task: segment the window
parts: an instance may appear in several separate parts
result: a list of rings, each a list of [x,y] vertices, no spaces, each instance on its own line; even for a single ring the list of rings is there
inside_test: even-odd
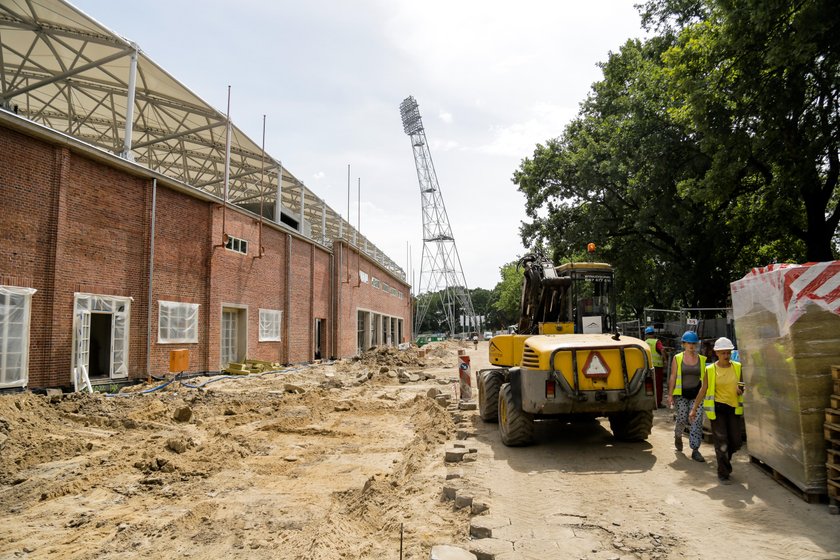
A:
[[[197,329],[199,304],[194,304],[165,301],[159,301],[159,343],[198,343]]]
[[[224,248],[244,254],[247,254],[248,241],[237,238],[231,236],[227,236],[227,241]]]
[[[35,290],[30,288],[24,288],[0,286],[0,388],[25,386],[28,381],[29,328],[31,297]]]
[[[277,310],[259,309],[259,342],[277,341],[281,341],[281,331],[282,311]]]
[[[391,292],[391,290],[390,285],[384,282],[382,284],[382,290],[389,293]]]
[[[367,273],[361,270],[359,270],[359,276],[362,283],[368,283],[369,277]]]
[[[371,281],[371,285],[375,288],[381,288],[381,285],[380,280],[374,277],[372,277]]]

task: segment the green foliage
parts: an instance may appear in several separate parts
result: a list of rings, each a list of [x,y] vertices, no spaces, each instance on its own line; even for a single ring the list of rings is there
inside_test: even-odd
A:
[[[496,299],[494,305],[494,309],[497,314],[497,323],[499,329],[515,323],[518,321],[520,312],[520,303],[523,280],[523,271],[517,268],[517,260],[503,265],[500,269],[500,274],[502,279],[495,287]]]
[[[603,79],[594,84],[578,115],[558,137],[536,146],[532,156],[523,160],[512,180],[526,197],[527,222],[519,230],[526,247],[544,242],[558,262],[577,258],[588,241],[598,244],[597,258],[615,265],[617,286],[625,313],[639,315],[642,307],[714,307],[727,305],[730,283],[753,267],[777,261],[829,260],[837,257],[838,177],[840,42],[840,12],[826,1],[783,2],[688,0],[653,0],[644,5],[643,22],[658,34],[645,41],[628,41],[602,65]]]

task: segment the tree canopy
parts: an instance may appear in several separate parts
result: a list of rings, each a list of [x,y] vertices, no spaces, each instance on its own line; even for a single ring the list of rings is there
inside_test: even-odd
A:
[[[525,195],[528,220],[520,229],[525,247],[544,242],[557,262],[575,257],[589,241],[599,245],[598,257],[615,265],[617,283],[626,311],[640,312],[643,306],[713,307],[726,305],[729,284],[755,266],[781,261],[830,260],[838,257],[838,223],[840,216],[838,177],[840,42],[840,11],[828,1],[777,2],[700,0],[654,0],[641,7],[643,22],[653,34],[645,41],[629,40],[602,65],[603,79],[594,84],[577,117],[557,137],[537,146],[514,174],[513,181]]]

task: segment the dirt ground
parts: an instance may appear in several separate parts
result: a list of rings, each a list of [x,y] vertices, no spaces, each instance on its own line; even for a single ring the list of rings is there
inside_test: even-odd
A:
[[[432,387],[451,392],[450,377],[456,375],[457,350],[442,347],[420,360],[415,352],[370,352],[361,360],[309,366],[282,373],[226,378],[194,378],[144,395],[139,391],[161,385],[137,386],[117,396],[76,393],[52,400],[43,395],[24,393],[0,396],[0,558],[174,558],[399,558],[401,527],[405,559],[427,557],[431,545],[464,539],[469,514],[440,499],[446,471],[443,461],[444,442],[454,439],[454,425],[448,412],[425,393]],[[431,379],[400,384],[396,368],[427,377]]]
[[[401,539],[405,559],[426,559],[433,545],[454,544],[469,550],[483,542],[469,537],[472,526],[504,518],[508,526],[492,535],[515,552],[496,558],[596,558],[608,560],[702,557],[703,545],[716,556],[735,558],[839,558],[840,516],[829,516],[825,505],[808,505],[739,457],[735,485],[723,488],[714,485],[713,453],[707,444],[703,449],[710,462],[702,465],[673,454],[669,411],[657,411],[651,442],[640,445],[617,444],[599,421],[568,429],[540,428],[538,446],[516,449],[502,446],[494,425],[482,423],[473,412],[452,414],[427,394],[432,388],[454,397],[458,346],[436,342],[422,359],[415,351],[373,351],[358,359],[250,376],[193,378],[144,393],[162,384],[137,385],[115,396],[74,394],[58,398],[26,393],[0,396],[0,558],[249,558],[332,559],[400,558]],[[443,497],[447,474],[459,472],[491,508],[476,517]],[[448,464],[443,455],[466,430],[478,451],[476,462]],[[469,351],[474,371],[486,365],[486,342]]]

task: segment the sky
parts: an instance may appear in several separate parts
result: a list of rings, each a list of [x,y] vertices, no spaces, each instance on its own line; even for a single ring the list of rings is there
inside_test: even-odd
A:
[[[264,114],[266,118],[266,151],[347,220],[348,216],[347,165],[351,166],[350,210],[349,221],[419,283],[423,245],[420,191],[409,137],[403,132],[398,105],[410,94],[417,100],[437,176],[468,288],[492,289],[500,280],[500,267],[526,253],[518,229],[526,218],[524,197],[510,180],[524,158],[531,156],[536,146],[560,135],[601,75],[598,65],[627,40],[644,36],[634,0],[352,0],[144,0],[69,0],[76,7],[116,33],[138,44],[147,56],[214,107],[224,113],[231,85],[231,120],[260,145]]]

